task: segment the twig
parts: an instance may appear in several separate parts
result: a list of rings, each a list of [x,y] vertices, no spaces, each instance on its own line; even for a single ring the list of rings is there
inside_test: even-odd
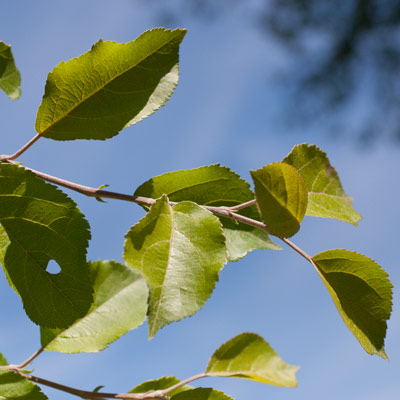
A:
[[[4,155],[0,156],[0,161],[10,161],[14,160],[24,153],[27,150],[42,136],[38,133],[28,142],[18,150],[18,151],[11,155]]]

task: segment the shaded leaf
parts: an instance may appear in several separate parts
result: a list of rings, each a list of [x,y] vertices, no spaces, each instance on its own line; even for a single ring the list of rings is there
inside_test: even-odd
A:
[[[74,202],[54,186],[39,179],[31,172],[19,166],[8,164],[0,164],[0,221],[10,242],[7,246],[2,263],[12,283],[21,297],[28,316],[37,324],[50,327],[65,327],[86,314],[92,302],[92,289],[86,261],[86,250],[90,236],[88,224]],[[61,267],[61,272],[54,274],[45,271],[51,259]]]
[[[92,139],[103,140],[115,136],[120,130],[137,122],[151,114],[164,104],[168,100],[176,86],[179,78],[178,61],[179,45],[187,31],[178,29],[171,31],[160,28],[145,32],[134,41],[123,44],[100,41],[94,45],[90,51],[77,58],[59,64],[48,76],[43,99],[38,111],[36,123],[36,131],[45,137],[57,140]]]
[[[390,317],[392,306],[392,285],[386,272],[373,260],[361,254],[346,250],[327,250],[312,257],[315,266],[330,294],[339,312],[347,326],[368,354],[377,354],[383,358],[388,359],[383,346],[387,328],[387,321]]]
[[[172,396],[171,400],[235,400],[224,393],[220,391],[210,388],[194,388],[196,389],[187,390]]]
[[[297,382],[295,374],[299,367],[285,363],[263,338],[256,334],[252,333],[242,333],[222,345],[212,356],[206,369],[206,373],[210,376],[233,377],[248,379],[268,384],[287,387],[293,387],[297,386]]]
[[[128,392],[130,393],[146,393],[152,391],[167,389],[171,387],[180,382],[180,380],[172,376],[167,377],[163,377],[155,380],[151,380],[141,383]],[[169,396],[188,390],[193,389],[189,386],[185,385],[169,393]]]
[[[224,206],[231,207],[254,199],[254,194],[250,189],[249,184],[228,168],[216,164],[193,169],[170,172],[150,179],[137,188],[134,194],[140,196],[158,198],[165,194],[173,201],[192,201],[200,205],[215,206]],[[243,257],[250,251],[256,249],[280,249],[280,247],[271,240],[265,231],[242,223],[236,223],[228,218],[220,217],[225,235],[229,261],[235,261]],[[251,206],[239,212],[250,218],[259,220],[260,216],[255,206]]]
[[[168,198],[164,196],[155,202],[146,216],[127,233],[125,245],[124,258],[129,266],[141,272],[149,283],[150,291],[148,317],[149,317],[149,336],[153,337],[158,329],[170,323],[191,315],[199,310],[210,296],[218,279],[219,271],[227,261],[224,239],[219,221],[214,215],[191,202],[183,202],[171,207],[168,202]]]
[[[20,74],[15,64],[14,58],[10,46],[1,41],[0,42],[0,89],[6,93],[10,100],[15,100],[19,98],[21,94],[20,84],[21,80]]]
[[[300,224],[304,216],[307,206],[307,189],[303,179],[293,167],[287,164],[281,163],[274,163],[257,170],[250,171],[254,182],[257,202],[263,220],[267,227],[269,232],[279,237],[289,237],[295,234],[300,228]]]
[[[325,153],[315,145],[301,144],[303,145],[296,145],[291,152],[283,161],[293,166],[301,175],[306,183],[308,190],[308,204],[306,214],[311,216],[333,218],[354,224],[355,226],[362,217],[352,208],[352,198],[347,195],[343,189],[336,170],[331,165]]]
[[[0,370],[0,399],[21,400],[44,400],[48,398],[41,392],[39,387],[17,374],[11,371]],[[0,352],[0,365],[8,365],[8,363]]]
[[[84,352],[96,352],[103,349],[130,330],[134,329],[143,323],[146,317],[148,292],[145,280],[137,273],[128,267],[114,261],[97,261],[90,264],[90,271],[94,289],[94,301],[88,313],[65,330],[41,328],[41,340],[42,346],[46,346],[46,350],[69,353]]]

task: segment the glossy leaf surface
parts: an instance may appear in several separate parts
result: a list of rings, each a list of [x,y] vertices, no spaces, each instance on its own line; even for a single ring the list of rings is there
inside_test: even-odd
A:
[[[299,174],[292,166],[282,163],[273,163],[262,168],[251,172],[254,183],[257,202],[263,220],[267,227],[269,232],[279,237],[289,237],[295,234],[300,228],[300,224],[304,216],[307,206],[307,188],[302,178]]]
[[[20,74],[15,64],[14,58],[10,46],[1,41],[0,42],[0,89],[4,91],[10,100],[15,100],[19,98],[21,94],[20,84],[21,80]]]
[[[234,377],[248,379],[268,384],[287,387],[293,387],[297,386],[297,382],[295,374],[299,367],[285,363],[263,338],[253,333],[242,333],[222,345],[212,356],[206,369],[206,373],[211,376]]]
[[[386,335],[387,323],[391,313],[392,305],[392,285],[388,278],[387,273],[374,261],[364,255],[346,250],[330,250],[318,254],[313,257],[315,266],[328,290],[339,312],[347,326],[363,347],[370,354],[377,354],[385,359],[387,358],[384,348],[384,339]]]
[[[218,279],[219,271],[227,261],[224,238],[219,220],[214,215],[191,202],[185,202],[179,203],[173,207],[169,205],[167,197],[162,196],[151,208],[147,215],[137,224],[133,226],[126,236],[124,257],[128,265],[142,273],[150,286],[149,308],[148,313],[149,321],[149,336],[153,337],[158,329],[170,323],[191,315],[199,310],[210,296]]]
[[[334,167],[332,167],[325,152],[314,145],[303,144],[301,145],[296,145],[291,152],[283,161],[293,166],[301,175],[306,183],[308,190],[308,204],[306,214],[311,216],[333,218],[354,224],[355,226],[362,217],[352,208],[352,198],[345,193],[343,189],[338,175]]]
[[[134,195],[157,198],[165,194],[172,200],[177,202],[188,200],[200,205],[215,206],[224,206],[231,207],[254,199],[254,194],[250,189],[249,184],[228,168],[217,164],[193,169],[170,172],[150,179],[137,188]],[[256,249],[280,249],[280,247],[271,240],[265,231],[242,223],[235,223],[230,219],[221,217],[229,261],[235,261],[243,257],[250,251]],[[259,220],[260,218],[255,205],[238,212],[248,217]]]
[[[21,297],[28,316],[37,324],[49,327],[65,327],[86,314],[92,302],[92,288],[88,273],[88,267],[86,261],[86,250],[90,236],[88,224],[74,202],[54,186],[46,183],[24,168],[8,164],[0,164],[0,221],[10,242],[1,252],[4,256],[2,262],[13,285]],[[50,260],[54,260],[61,267],[61,272],[54,274],[47,272],[46,269]]]
[[[177,394],[171,397],[171,400],[234,400],[229,396],[222,392],[211,388],[194,388],[196,389],[187,390],[183,392]]]
[[[81,319],[77,321],[71,326],[64,330],[44,328],[41,329],[41,338],[42,346],[46,346],[46,350],[69,353],[84,352],[96,352],[103,349],[130,330],[137,328],[146,319],[148,291],[144,278],[130,268],[114,261],[97,261],[90,264],[90,271],[94,289],[94,301],[88,313]]]
[[[41,391],[39,387],[31,382],[11,371],[0,370],[0,399],[19,400],[46,400],[47,398]],[[0,352],[0,365],[8,365],[6,360]]]
[[[90,51],[77,58],[59,64],[48,76],[44,96],[37,115],[36,130],[45,137],[57,140],[92,139],[103,140],[115,136],[120,130],[137,122],[154,112],[168,100],[176,86],[179,78],[178,61],[179,45],[187,31],[178,29],[171,31],[160,28],[145,32],[134,41],[124,44],[100,41],[94,45]]]

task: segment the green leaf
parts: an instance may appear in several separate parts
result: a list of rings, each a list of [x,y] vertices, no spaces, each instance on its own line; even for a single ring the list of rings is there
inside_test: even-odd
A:
[[[48,76],[43,99],[37,114],[36,129],[42,136],[57,140],[92,139],[102,140],[113,137],[121,130],[150,115],[164,104],[174,91],[179,79],[178,60],[179,46],[187,30],[178,29],[171,31],[159,28],[145,32],[134,41],[123,44],[100,41],[94,45],[90,51],[77,58],[59,64]]]
[[[330,250],[317,254],[312,258],[315,266],[322,280],[326,286],[337,308],[345,323],[367,353],[376,354],[387,360],[384,348],[384,340],[387,328],[387,321],[390,317],[392,306],[392,285],[386,272],[374,261],[364,255],[346,250]]]
[[[199,310],[210,296],[218,279],[219,271],[227,261],[224,239],[219,220],[213,215],[192,202],[183,202],[171,207],[165,195],[155,202],[146,216],[127,233],[125,245],[124,258],[129,266],[141,272],[149,283],[150,291],[148,317],[149,317],[149,336],[153,337],[158,329],[170,323],[192,315]]]
[[[151,380],[141,383],[128,392],[130,393],[145,393],[153,391],[168,389],[169,388],[180,382],[180,380],[173,376],[163,377],[155,380]],[[169,396],[188,390],[193,389],[189,386],[185,385],[169,393]]]
[[[222,392],[211,388],[196,388],[194,389],[185,391],[172,396],[171,400],[235,400]]]
[[[11,371],[0,370],[0,399],[21,400],[44,400],[48,398],[41,392],[39,387],[17,374]],[[0,365],[8,365],[8,363],[0,352]]]
[[[148,291],[145,279],[128,267],[114,261],[98,261],[89,264],[94,290],[94,302],[86,315],[71,326],[64,330],[57,329],[41,328],[41,340],[42,346],[46,346],[46,350],[68,353],[87,352],[96,352],[103,349],[130,330],[134,329],[143,323],[146,318]]]
[[[291,165],[296,168],[303,178],[308,188],[308,203],[306,215],[320,217],[332,218],[344,221],[356,225],[362,217],[352,208],[352,198],[347,195],[344,191],[336,171],[331,165],[325,153],[315,145],[301,144],[303,145],[296,145],[291,152],[283,161],[284,162]]]
[[[262,168],[262,169],[250,171],[254,182],[257,202],[262,218],[270,233],[279,237],[289,237],[295,234],[300,228],[300,224],[304,216],[307,206],[307,188],[302,178],[299,174],[292,166],[282,163],[273,163]]]
[[[0,221],[10,242],[6,247],[2,262],[13,285],[21,297],[28,316],[37,324],[49,327],[67,327],[77,319],[85,315],[92,302],[92,288],[88,273],[88,267],[86,261],[86,250],[90,236],[88,224],[74,202],[54,186],[39,179],[30,171],[18,166],[9,164],[0,164]],[[62,269],[57,275],[45,271],[50,260],[54,260]]]
[[[295,374],[299,367],[285,363],[263,338],[256,334],[252,333],[242,333],[222,345],[212,356],[206,369],[206,373],[210,376],[233,377],[248,379],[268,384],[287,387],[296,387],[297,385]]]
[[[0,89],[6,93],[10,100],[15,100],[19,98],[21,94],[20,84],[21,80],[20,74],[15,64],[13,55],[10,46],[6,44],[2,41],[0,41]]]
[[[224,206],[231,207],[254,199],[254,194],[250,189],[249,184],[228,168],[217,164],[194,169],[171,172],[152,178],[144,183],[136,189],[135,195],[154,198],[158,198],[165,194],[173,201],[192,201],[200,205],[215,206]],[[243,257],[250,251],[256,249],[280,249],[280,247],[271,240],[265,231],[242,223],[236,223],[228,218],[220,217],[225,235],[229,261],[235,261]],[[239,212],[250,218],[260,220],[256,206],[252,206]]]

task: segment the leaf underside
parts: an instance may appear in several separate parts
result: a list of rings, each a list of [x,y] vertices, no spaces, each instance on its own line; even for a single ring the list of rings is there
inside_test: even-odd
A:
[[[217,164],[193,169],[171,172],[151,178],[136,189],[135,195],[154,198],[158,198],[165,194],[173,201],[192,201],[200,205],[215,206],[234,206],[254,199],[254,194],[250,189],[249,184],[228,168]],[[223,227],[229,261],[235,261],[243,257],[250,251],[257,249],[280,249],[280,247],[271,240],[265,231],[242,223],[236,223],[228,218],[220,217]],[[238,213],[260,221],[260,216],[255,206],[251,206]]]
[[[352,198],[345,193],[343,189],[338,175],[335,169],[331,165],[325,152],[314,145],[303,144],[295,146],[291,153],[282,161],[293,166],[301,175],[306,183],[309,193],[306,215],[320,217],[332,218],[344,221],[356,225],[362,217],[352,208]]]
[[[318,254],[313,257],[313,262],[345,323],[367,353],[376,354],[387,360],[384,348],[384,340],[387,328],[387,321],[390,317],[392,306],[392,285],[388,278],[387,273],[374,261],[364,255],[346,250],[329,250]]]
[[[32,173],[19,166],[8,164],[0,164],[0,222],[4,230],[0,253],[2,263],[11,284],[21,297],[27,314],[37,324],[49,327],[66,327],[87,313],[92,301],[92,288],[88,273],[88,267],[86,261],[86,250],[90,236],[88,224],[74,202],[54,186],[39,179]],[[48,273],[46,269],[50,260],[54,260],[62,270],[57,274]]]
[[[21,94],[20,86],[21,80],[20,74],[15,64],[13,55],[10,46],[0,40],[0,89],[4,91],[10,100],[15,100],[19,98]]]
[[[268,384],[287,387],[297,387],[297,380],[295,374],[299,367],[285,363],[263,338],[256,334],[252,333],[242,333],[222,345],[213,355],[210,360],[206,369],[206,373],[210,376],[233,377],[248,379]]]
[[[194,203],[188,202],[182,202],[172,207],[168,204],[168,198],[164,196],[155,202],[146,216],[130,229],[126,236],[124,259],[129,266],[139,271],[146,279],[150,288],[148,317],[149,329],[149,336],[153,337],[158,329],[170,323],[192,315],[199,310],[210,296],[218,279],[219,271],[227,261],[224,239],[219,221],[215,216]]]
[[[146,317],[148,292],[147,285],[144,278],[128,267],[114,261],[97,261],[89,264],[94,291],[94,302],[86,315],[65,330],[57,329],[41,328],[41,346],[46,346],[46,350],[68,353],[87,352],[97,352],[103,349],[129,331],[136,328],[143,323]]]
[[[77,58],[59,64],[48,76],[43,99],[38,111],[35,128],[42,136],[56,140],[92,139],[103,140],[115,136],[118,132],[148,116],[162,106],[169,98],[177,85],[179,77],[178,61],[179,46],[187,30],[176,29],[172,31],[158,28],[143,33],[134,41],[123,44],[100,41],[94,45],[90,51]]]
[[[295,234],[300,228],[300,224],[304,216],[307,206],[307,189],[303,179],[293,167],[287,164],[281,163],[272,163],[258,170],[250,171],[254,182],[255,192],[258,206],[263,220],[266,225],[269,232],[279,237],[289,237]]]
[[[173,376],[163,377],[158,379],[146,381],[136,386],[128,392],[130,393],[146,393],[152,391],[167,389],[180,382],[180,380]],[[169,396],[172,396],[181,392],[192,389],[192,386],[185,385],[169,393]]]
[[[196,389],[187,390],[183,392],[177,394],[171,397],[171,400],[234,400],[229,396],[222,392],[211,388],[194,388]]]

